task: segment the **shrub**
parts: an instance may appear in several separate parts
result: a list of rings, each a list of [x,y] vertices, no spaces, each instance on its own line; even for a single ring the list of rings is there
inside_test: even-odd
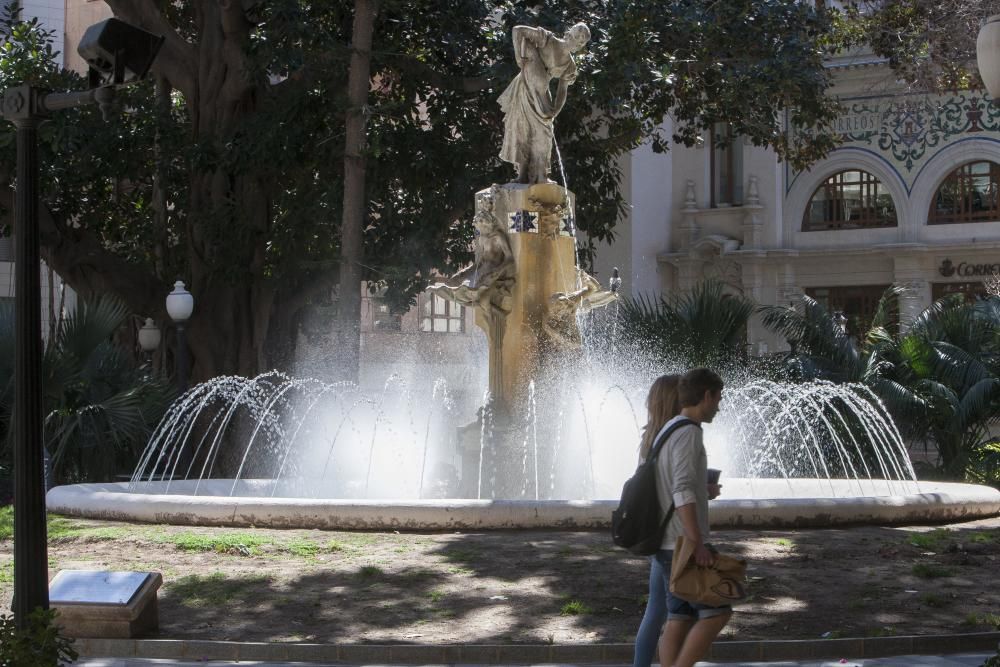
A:
[[[65,664],[70,664],[77,659],[78,654],[72,647],[72,640],[60,635],[54,621],[57,612],[39,608],[29,614],[27,627],[23,630],[18,630],[13,615],[0,615],[0,667],[55,667]]]

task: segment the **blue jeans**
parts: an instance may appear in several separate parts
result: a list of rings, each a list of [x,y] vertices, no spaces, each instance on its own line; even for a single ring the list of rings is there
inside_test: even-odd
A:
[[[649,667],[653,660],[661,630],[667,618],[667,585],[669,581],[669,569],[665,575],[662,567],[656,556],[650,556],[649,592],[647,605],[636,638],[633,663],[633,667]]]
[[[652,662],[663,625],[668,620],[684,620],[693,622],[716,615],[731,613],[731,606],[715,607],[687,602],[669,593],[669,586],[672,558],[672,550],[660,550],[650,558],[649,597],[644,615],[636,638],[633,663],[633,667],[649,667]]]

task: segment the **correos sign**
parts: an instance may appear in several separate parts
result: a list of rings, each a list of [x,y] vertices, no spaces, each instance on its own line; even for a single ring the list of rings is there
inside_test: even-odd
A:
[[[979,263],[961,262],[956,265],[949,259],[944,259],[939,268],[939,273],[944,277],[979,277],[992,276],[1000,273],[1000,263]]]

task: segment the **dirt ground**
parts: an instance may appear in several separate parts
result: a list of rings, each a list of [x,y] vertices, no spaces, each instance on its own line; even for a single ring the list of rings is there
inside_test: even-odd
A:
[[[61,569],[156,570],[164,575],[160,596],[160,637],[255,641],[418,643],[583,643],[632,641],[644,608],[649,564],[612,546],[607,532],[377,533],[227,529],[138,525],[56,518],[50,527],[50,565],[52,574]],[[752,598],[740,606],[723,636],[735,639],[780,639],[973,632],[1000,628],[1000,518],[936,527],[859,527],[821,530],[723,531],[712,534],[721,550],[747,558]],[[12,592],[12,540],[0,540],[0,604],[8,609]]]

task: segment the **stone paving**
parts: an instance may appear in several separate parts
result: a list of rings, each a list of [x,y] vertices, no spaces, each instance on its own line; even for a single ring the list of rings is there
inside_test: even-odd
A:
[[[980,667],[992,654],[980,653],[939,656],[913,655],[881,658],[848,660],[832,660],[797,662],[790,661],[770,662],[699,662],[697,667]],[[179,662],[171,660],[112,658],[87,658],[74,663],[75,667],[153,667],[171,665],[175,667],[185,667],[224,666],[229,665],[243,667],[394,667],[390,665],[350,665],[343,663],[330,664],[278,662],[261,662],[243,661],[237,662],[219,661]],[[578,667],[573,665],[547,663],[523,667]],[[589,665],[586,667],[624,667],[620,664],[610,665]],[[456,665],[448,667],[484,667],[479,665]],[[425,665],[421,667],[445,667],[441,665]]]

